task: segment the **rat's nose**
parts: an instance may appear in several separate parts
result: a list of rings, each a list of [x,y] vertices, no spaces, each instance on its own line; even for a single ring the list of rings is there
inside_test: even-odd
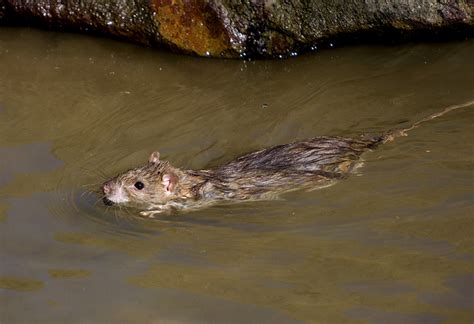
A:
[[[102,188],[103,194],[104,192],[103,202],[105,205],[110,206],[114,204],[108,197],[109,196],[113,193],[113,183],[112,181],[108,181],[103,184]]]
[[[108,181],[104,183],[102,187],[102,190],[105,195],[110,195],[108,194],[112,193],[112,182],[110,181]]]

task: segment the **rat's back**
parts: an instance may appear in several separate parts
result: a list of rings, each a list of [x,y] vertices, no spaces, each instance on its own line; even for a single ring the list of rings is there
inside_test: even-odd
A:
[[[280,171],[293,172],[323,172],[340,174],[349,171],[351,166],[359,160],[361,154],[374,146],[379,142],[375,139],[360,140],[338,137],[318,137],[315,138],[277,146],[265,149],[244,155],[220,167],[216,170],[218,173],[239,172],[253,172],[259,170],[276,172]]]

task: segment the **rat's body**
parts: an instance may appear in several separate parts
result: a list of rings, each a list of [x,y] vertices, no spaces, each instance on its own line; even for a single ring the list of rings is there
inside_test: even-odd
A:
[[[104,194],[104,203],[108,205],[117,204],[135,206],[143,210],[140,214],[148,216],[174,209],[196,209],[226,201],[256,200],[271,199],[283,193],[304,188],[310,189],[329,185],[335,181],[344,177],[360,164],[360,158],[363,153],[404,134],[408,131],[417,127],[422,123],[440,116],[452,110],[473,105],[474,101],[461,105],[449,107],[418,122],[407,128],[388,132],[384,135],[365,139],[356,139],[337,137],[320,137],[277,146],[244,155],[228,163],[213,169],[196,171],[179,169],[172,166],[166,161],[161,161],[157,152],[151,154],[148,165],[127,171],[104,183],[102,190]]]

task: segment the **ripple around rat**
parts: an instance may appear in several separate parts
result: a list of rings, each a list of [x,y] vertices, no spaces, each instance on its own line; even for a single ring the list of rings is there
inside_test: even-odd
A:
[[[100,195],[94,192],[77,188],[68,190],[56,190],[48,205],[51,213],[63,222],[73,224],[79,221],[84,228],[91,226],[97,231],[115,236],[133,236],[154,235],[159,234],[158,228],[153,226],[153,222],[145,219],[141,219],[131,210],[123,208],[121,209],[113,209],[103,205]]]

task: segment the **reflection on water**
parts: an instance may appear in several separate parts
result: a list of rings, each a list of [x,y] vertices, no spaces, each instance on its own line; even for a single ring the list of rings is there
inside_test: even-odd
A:
[[[33,291],[42,289],[44,285],[43,282],[26,278],[4,277],[0,277],[0,288],[3,289],[7,289],[17,291]]]
[[[86,277],[90,276],[90,272],[86,270],[82,270],[58,269],[50,269],[48,272],[52,278],[56,278],[60,279],[61,278],[77,278]]]
[[[216,207],[187,214],[167,215],[154,220],[136,218],[133,211],[105,207],[93,192],[110,175],[144,162],[151,151],[158,150],[175,165],[185,168],[211,167],[256,149],[318,135],[357,136],[405,126],[448,105],[474,99],[474,42],[336,49],[283,61],[221,61],[172,55],[120,43],[74,35],[5,28],[0,30],[0,289],[0,321],[149,322],[156,319],[185,322],[293,322],[315,320],[323,322],[359,321],[378,322],[472,322],[473,263],[474,165],[473,109],[460,110],[425,125],[398,140],[364,156],[365,162],[357,174],[329,188],[310,192],[293,192],[280,200]]]

